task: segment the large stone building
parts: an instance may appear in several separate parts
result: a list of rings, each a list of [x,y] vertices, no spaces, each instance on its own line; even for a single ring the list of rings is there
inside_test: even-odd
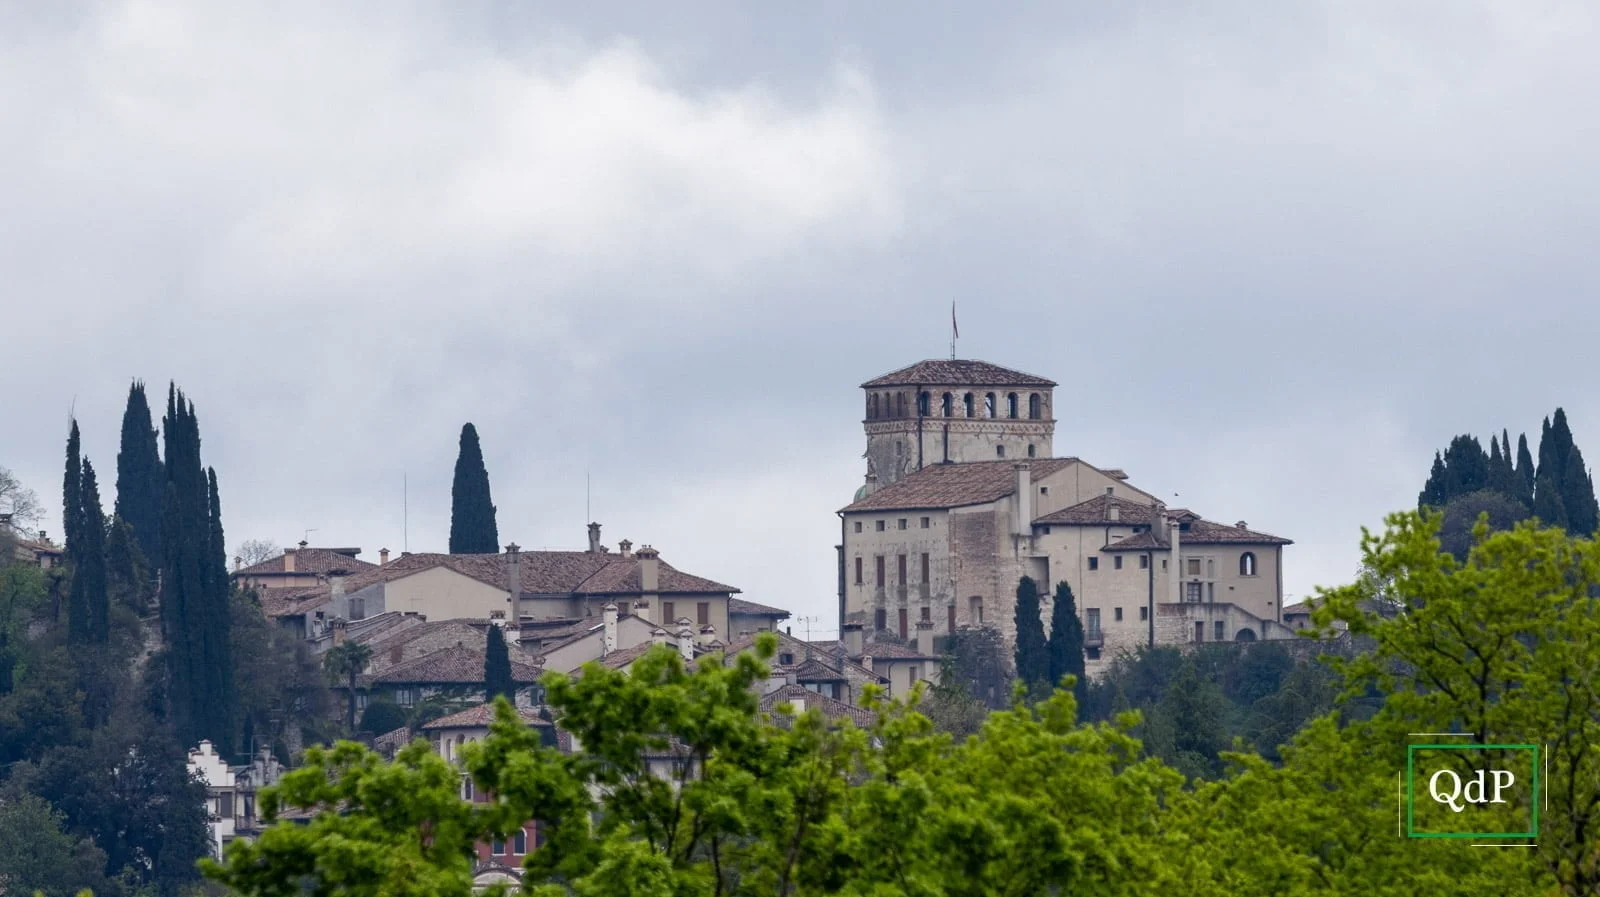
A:
[[[1031,576],[1045,593],[1061,580],[1071,584],[1086,633],[1087,669],[1097,673],[1118,653],[1142,645],[1291,637],[1282,620],[1282,549],[1290,541],[1236,524],[1213,523],[1186,509],[1165,507],[1153,494],[1132,485],[1126,472],[1053,455],[1052,382],[978,361],[926,361],[862,384],[866,394],[867,478],[852,503],[840,511],[842,527],[839,576],[841,628],[862,624],[872,640],[914,641],[919,626],[945,634],[964,627],[993,626],[1014,638],[1014,595],[1020,576]]]

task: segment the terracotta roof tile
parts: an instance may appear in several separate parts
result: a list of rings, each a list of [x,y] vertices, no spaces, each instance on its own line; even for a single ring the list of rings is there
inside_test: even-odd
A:
[[[1022,462],[1007,460],[931,465],[899,481],[885,486],[844,508],[844,512],[883,510],[941,509],[988,503],[1010,495],[1015,491],[1016,475],[1013,465]],[[1028,460],[1032,481],[1053,474],[1078,461],[1075,457]]]
[[[486,728],[494,721],[494,704],[484,703],[479,705],[432,721],[423,725],[421,731],[427,731],[456,728]],[[540,718],[538,708],[517,707],[516,709],[519,717],[530,726],[551,726],[550,722]]]
[[[1104,525],[1112,523],[1127,525],[1151,525],[1154,515],[1153,506],[1115,496],[1102,494],[1079,503],[1036,518],[1033,524],[1058,525]],[[1117,508],[1118,520],[1112,522],[1109,515],[1112,508]]]
[[[820,712],[825,719],[836,722],[849,721],[859,728],[868,728],[875,723],[874,714],[866,710],[809,690],[800,685],[786,685],[762,696],[759,703],[760,709],[771,717],[775,724],[787,728],[792,722],[792,716],[778,712],[778,707],[792,707],[791,701],[803,700],[806,712],[814,709]]]
[[[848,681],[848,677],[841,672],[814,658],[806,660],[793,669],[793,674],[798,682],[825,682]]]
[[[1045,378],[1005,368],[980,360],[931,359],[922,361],[862,383],[862,388],[929,385],[934,386],[956,385],[989,386],[1050,387],[1058,384]]]
[[[285,553],[231,573],[235,576],[282,574],[327,574],[335,570],[344,570],[349,573],[370,569],[376,569],[377,565],[359,559],[351,555],[329,549],[308,547],[294,550],[294,571],[285,570]]]
[[[1309,615],[1313,609],[1308,602],[1298,602],[1287,606],[1282,609],[1282,616],[1299,615]]]
[[[420,684],[481,685],[484,681],[485,651],[458,645],[440,650],[416,659],[398,664],[375,676],[369,677],[369,681],[374,684],[416,683]],[[538,667],[512,659],[511,664],[514,682],[533,683],[537,681],[541,673]]]
[[[652,648],[656,646],[653,642],[644,642],[629,648],[611,652],[597,662],[610,669],[620,669],[637,660],[645,654]]]
[[[770,616],[780,618],[790,617],[790,612],[782,609],[739,598],[730,598],[728,606],[729,615],[736,614]]]
[[[260,587],[255,590],[264,615],[270,618],[275,618],[300,615],[311,609],[325,604],[330,598],[326,587],[316,586],[301,586],[299,587]]]
[[[888,642],[866,642],[863,647],[862,656],[871,656],[875,661],[882,660],[896,661],[901,660],[940,660],[937,656],[925,655],[913,648]]]
[[[1251,545],[1292,545],[1292,540],[1247,529],[1194,518],[1189,525],[1189,530],[1180,533],[1180,543],[1186,545],[1242,544]],[[1156,535],[1154,530],[1135,534],[1105,547],[1101,551],[1164,550],[1169,548],[1167,539]]]

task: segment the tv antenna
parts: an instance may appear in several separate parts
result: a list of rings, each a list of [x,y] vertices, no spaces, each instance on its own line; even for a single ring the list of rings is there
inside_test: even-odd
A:
[[[806,629],[806,642],[811,641],[811,624],[814,622],[819,622],[819,618],[815,616],[805,616],[796,618],[796,622],[803,623]]]

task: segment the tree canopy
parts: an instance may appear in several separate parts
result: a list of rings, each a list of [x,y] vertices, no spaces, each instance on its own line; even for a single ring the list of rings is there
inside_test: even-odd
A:
[[[495,507],[492,502],[490,486],[477,431],[472,423],[465,423],[462,429],[452,488],[452,505],[449,553],[497,553],[499,549]]]

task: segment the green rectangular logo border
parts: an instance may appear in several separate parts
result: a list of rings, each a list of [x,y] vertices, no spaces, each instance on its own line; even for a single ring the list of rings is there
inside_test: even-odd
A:
[[[1406,826],[1408,838],[1450,839],[1473,838],[1520,838],[1537,839],[1539,830],[1540,745],[1534,744],[1407,744],[1406,784]],[[1533,761],[1532,768],[1531,831],[1516,833],[1494,832],[1489,833],[1465,832],[1438,833],[1434,832],[1416,832],[1414,826],[1414,806],[1415,792],[1414,769],[1414,755],[1417,750],[1486,750],[1490,749],[1513,750],[1527,750],[1532,752]]]

